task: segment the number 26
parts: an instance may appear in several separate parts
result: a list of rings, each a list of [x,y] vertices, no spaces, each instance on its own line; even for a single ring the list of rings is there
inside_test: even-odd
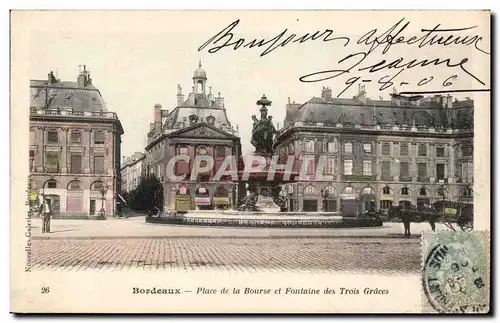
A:
[[[50,287],[43,287],[41,288],[41,292],[42,294],[46,294],[50,293]]]

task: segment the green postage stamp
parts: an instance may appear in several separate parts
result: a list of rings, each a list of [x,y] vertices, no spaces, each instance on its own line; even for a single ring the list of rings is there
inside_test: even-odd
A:
[[[429,303],[434,310],[443,313],[485,313],[489,311],[489,246],[489,237],[487,233],[482,231],[474,232],[460,232],[447,231],[447,232],[423,233],[423,262],[422,280],[424,308],[428,308]]]

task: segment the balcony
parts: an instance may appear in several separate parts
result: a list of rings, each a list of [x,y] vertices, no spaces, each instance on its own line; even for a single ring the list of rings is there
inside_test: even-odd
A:
[[[475,132],[473,127],[465,128],[440,128],[428,127],[421,125],[416,126],[408,125],[379,125],[381,124],[373,125],[362,124],[360,125],[355,125],[347,123],[342,124],[342,123],[333,124],[322,122],[304,122],[298,121],[280,129],[280,135],[294,128],[299,127],[334,129],[334,128],[351,130],[355,129],[360,131],[403,132],[431,133],[442,134],[471,133]]]
[[[343,175],[343,177],[342,177],[344,181],[348,181],[349,182],[354,181],[367,182],[376,181],[376,176],[374,175]]]
[[[75,111],[71,108],[55,108],[57,109],[52,108],[48,109],[32,107],[30,109],[30,116],[41,116],[48,115],[46,116],[75,117],[100,118],[114,119],[118,119],[117,114],[113,112],[99,111]]]

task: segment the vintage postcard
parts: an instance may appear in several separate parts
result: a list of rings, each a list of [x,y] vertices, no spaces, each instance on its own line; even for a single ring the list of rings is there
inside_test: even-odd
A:
[[[22,313],[488,313],[490,309],[490,86],[490,11],[49,11],[11,11],[11,260],[11,312]]]

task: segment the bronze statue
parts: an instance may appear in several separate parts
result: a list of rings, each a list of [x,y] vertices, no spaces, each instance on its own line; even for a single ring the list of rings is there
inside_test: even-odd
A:
[[[259,121],[255,115],[251,116],[254,122],[253,124],[251,144],[255,147],[255,153],[267,153],[271,154],[273,151],[274,138],[276,133],[276,130],[273,124],[272,120],[272,116],[267,116],[267,108],[264,106],[260,109],[261,113],[261,117]]]

